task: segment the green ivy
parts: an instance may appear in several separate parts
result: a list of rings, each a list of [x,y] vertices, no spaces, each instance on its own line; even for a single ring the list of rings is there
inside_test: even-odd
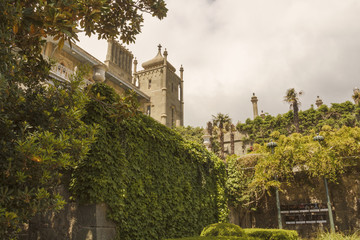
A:
[[[332,103],[330,107],[323,105],[316,109],[312,107],[306,110],[299,112],[299,122],[300,120],[299,130],[304,136],[314,131],[319,132],[323,126],[327,125],[338,129],[344,126],[351,127],[360,126],[360,107],[353,104],[349,101],[342,103]],[[237,126],[237,130],[248,135],[248,139],[256,143],[262,144],[270,141],[271,139],[270,134],[274,131],[278,131],[283,135],[289,135],[296,132],[296,128],[293,124],[293,111],[289,111],[289,112],[275,116],[267,115],[263,118],[259,116],[253,120],[248,119],[243,123],[239,123]]]
[[[87,115],[83,120],[89,124],[99,124],[96,144],[92,145],[88,158],[81,162],[75,171],[73,176],[72,189],[78,200],[85,203],[106,203],[109,207],[108,217],[117,224],[118,239],[143,239],[157,239],[196,235],[200,233],[203,227],[212,223],[226,220],[228,212],[224,195],[224,188],[226,176],[225,166],[221,160],[197,143],[186,141],[177,133],[143,114],[137,113],[131,107],[125,108],[118,108],[120,102],[132,106],[131,99],[119,99],[111,88],[99,83],[91,89],[94,98],[87,106]],[[133,112],[130,118],[128,112]]]

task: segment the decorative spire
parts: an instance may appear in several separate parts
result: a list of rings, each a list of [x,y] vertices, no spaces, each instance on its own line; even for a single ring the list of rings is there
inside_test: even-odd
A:
[[[168,65],[167,64],[167,59],[168,53],[166,47],[165,50],[163,54],[164,54],[164,66]]]
[[[181,64],[180,71],[180,78],[182,82],[183,80],[183,75],[184,69],[182,65]]]
[[[318,108],[323,104],[323,102],[319,97],[318,95],[315,103]]]
[[[161,55],[161,49],[162,47],[160,43],[158,46],[158,50]]]
[[[137,66],[138,62],[136,58],[136,56],[133,62],[134,66],[134,73],[138,72],[137,71]]]
[[[265,118],[265,114],[262,109],[261,112],[260,116],[264,119]]]

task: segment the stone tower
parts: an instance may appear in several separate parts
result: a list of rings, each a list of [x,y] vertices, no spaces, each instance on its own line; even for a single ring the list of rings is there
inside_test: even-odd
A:
[[[255,97],[255,93],[254,92],[252,98],[251,96],[251,101],[253,106],[253,110],[254,120],[257,116],[258,118],[258,108],[257,104],[258,100],[256,96]]]
[[[108,40],[108,45],[106,58],[105,63],[107,66],[110,72],[114,73],[123,80],[127,81],[127,82],[131,83],[132,79],[132,66],[133,54],[123,46],[121,44],[114,40]]]
[[[161,49],[161,45],[159,45],[157,55],[152,59],[142,64],[143,70],[139,71],[136,70],[137,66],[137,60],[134,61],[134,78],[133,83],[140,88],[139,89],[150,97],[150,102],[146,107],[145,112],[159,122],[169,127],[183,126],[183,118],[184,112],[183,107],[184,103],[183,98],[183,66],[180,67],[180,77],[175,73],[176,69],[167,61],[168,52],[165,50],[162,56]]]

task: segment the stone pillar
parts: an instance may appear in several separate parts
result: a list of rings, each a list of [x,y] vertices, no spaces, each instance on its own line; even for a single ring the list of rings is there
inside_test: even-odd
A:
[[[257,116],[258,118],[258,108],[257,104],[258,100],[256,96],[255,97],[255,93],[253,93],[253,95],[251,99],[251,101],[253,106],[253,110],[254,120]]]
[[[204,135],[202,136],[203,140],[203,143],[207,150],[211,151],[211,136],[209,135]]]
[[[134,65],[134,69],[133,82],[131,82],[135,85],[136,80],[137,66],[138,62],[136,58],[135,58],[133,63]]]
[[[182,65],[181,64],[180,71],[180,80],[181,78],[180,87],[180,102],[181,106],[180,110],[181,114],[180,118],[181,120],[181,126],[185,125],[184,124],[184,107],[183,90],[183,82],[184,84],[183,75],[184,69]]]
[[[112,40],[108,40],[108,44],[107,51],[106,60],[109,61],[113,61],[112,56],[113,56],[112,52],[113,48],[113,42]]]
[[[104,82],[105,80],[105,74],[107,70],[107,69],[106,65],[97,65],[93,67],[93,77],[92,77],[94,81],[100,82]]]
[[[168,126],[167,123],[167,113],[169,110],[168,111],[167,94],[167,52],[165,49],[164,54],[164,63],[162,69],[162,75],[163,73],[162,80],[162,100],[163,108],[161,116],[161,123],[169,127],[171,127],[171,122]],[[159,48],[159,52],[161,55],[161,46],[159,43],[158,50]]]

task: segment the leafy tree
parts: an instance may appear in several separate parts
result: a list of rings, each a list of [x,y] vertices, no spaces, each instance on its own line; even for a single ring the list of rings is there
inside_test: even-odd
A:
[[[202,136],[204,135],[204,129],[201,127],[193,127],[189,126],[185,127],[183,126],[179,126],[181,127],[177,127],[173,129],[180,134],[186,140],[195,142],[199,144],[203,144],[203,140]]]
[[[355,88],[354,91],[354,95],[353,93],[352,98],[357,106],[358,104],[359,106],[360,100],[360,92],[358,88]]]
[[[257,206],[259,200],[264,196],[265,192],[260,185],[251,184],[253,183],[255,174],[254,173],[256,164],[263,155],[259,154],[247,154],[249,155],[240,156],[232,155],[227,158],[227,171],[228,175],[226,183],[226,194],[228,198],[228,203],[230,207],[237,209],[237,210],[241,217],[245,217],[249,210],[255,210]]]
[[[360,128],[344,126],[338,130],[326,125],[320,130],[320,135],[324,136],[324,140],[320,143],[313,140],[316,135],[314,131],[307,135],[303,135],[298,133],[294,133],[288,136],[282,135],[276,130],[269,136],[276,141],[278,146],[275,149],[274,154],[270,154],[270,149],[264,144],[255,144],[253,154],[241,158],[237,157],[232,157],[227,159],[229,177],[227,183],[227,191],[229,195],[230,204],[234,206],[240,205],[245,208],[252,206],[262,195],[273,187],[277,187],[281,190],[282,184],[289,184],[294,180],[295,172],[300,171],[306,173],[309,178],[326,178],[331,181],[336,182],[339,175],[345,172],[347,166],[359,165],[360,139]],[[278,176],[277,181],[273,176]]]
[[[294,115],[293,120],[294,118],[294,124],[296,128],[296,131],[299,132],[299,118],[298,114],[299,110],[299,105],[301,104],[299,100],[299,95],[300,97],[303,93],[302,91],[298,92],[296,92],[294,88],[289,88],[291,89],[288,89],[285,96],[284,97],[284,101],[290,104],[290,108],[294,109],[293,110]]]
[[[36,0],[27,1],[11,0],[0,0],[0,7],[1,11],[0,18],[0,178],[1,197],[0,202],[0,237],[6,239],[14,238],[20,226],[28,221],[31,216],[49,210],[56,210],[61,208],[64,203],[56,192],[56,188],[60,183],[61,177],[65,170],[71,169],[77,162],[81,161],[88,150],[88,145],[92,142],[95,128],[82,123],[81,118],[84,113],[83,107],[88,98],[79,89],[82,72],[75,77],[74,81],[68,84],[52,81],[53,85],[45,87],[48,82],[49,71],[51,64],[43,58],[41,52],[45,37],[50,36],[59,41],[59,48],[68,40],[77,39],[77,28],[81,28],[87,35],[98,34],[99,38],[114,38],[118,35],[123,42],[131,42],[135,40],[135,35],[140,32],[143,20],[142,13],[147,12],[161,19],[166,16],[167,9],[163,0],[113,1],[96,0],[87,2],[74,0],[62,1],[52,0],[48,1]]]
[[[48,1],[35,0],[27,1],[1,0],[5,15],[14,14],[14,20],[9,29],[13,31],[19,38],[28,37],[38,37],[55,36],[55,39],[60,39],[59,43],[60,49],[65,40],[77,39],[78,28],[81,28],[89,37],[93,34],[97,34],[99,38],[109,39],[119,36],[122,41],[127,43],[134,42],[136,34],[140,33],[142,24],[144,20],[142,13],[146,12],[160,19],[166,17],[167,9],[164,0],[141,0],[137,1],[131,0],[127,1],[119,0],[111,1],[97,0],[86,2],[77,0],[61,1],[52,0]],[[11,12],[6,11],[6,8],[12,8]]]
[[[1,174],[0,183],[1,198],[0,203],[0,237],[6,239],[15,237],[22,224],[27,222],[35,214],[49,210],[60,210],[65,203],[57,191],[57,187],[61,184],[62,176],[65,174],[85,157],[91,143],[94,139],[95,127],[91,125],[86,125],[81,119],[85,112],[84,107],[88,99],[79,87],[83,76],[79,75],[69,83],[63,83],[54,81],[53,85],[37,87],[37,91],[25,90],[10,84],[2,76],[0,87],[0,104],[1,108],[0,119],[0,170]]]
[[[226,114],[218,113],[215,117],[213,114],[213,126],[214,126],[218,127],[213,130],[217,130],[219,132],[220,146],[220,156],[223,160],[224,158],[224,133],[229,131],[229,130],[231,126],[231,118]]]

